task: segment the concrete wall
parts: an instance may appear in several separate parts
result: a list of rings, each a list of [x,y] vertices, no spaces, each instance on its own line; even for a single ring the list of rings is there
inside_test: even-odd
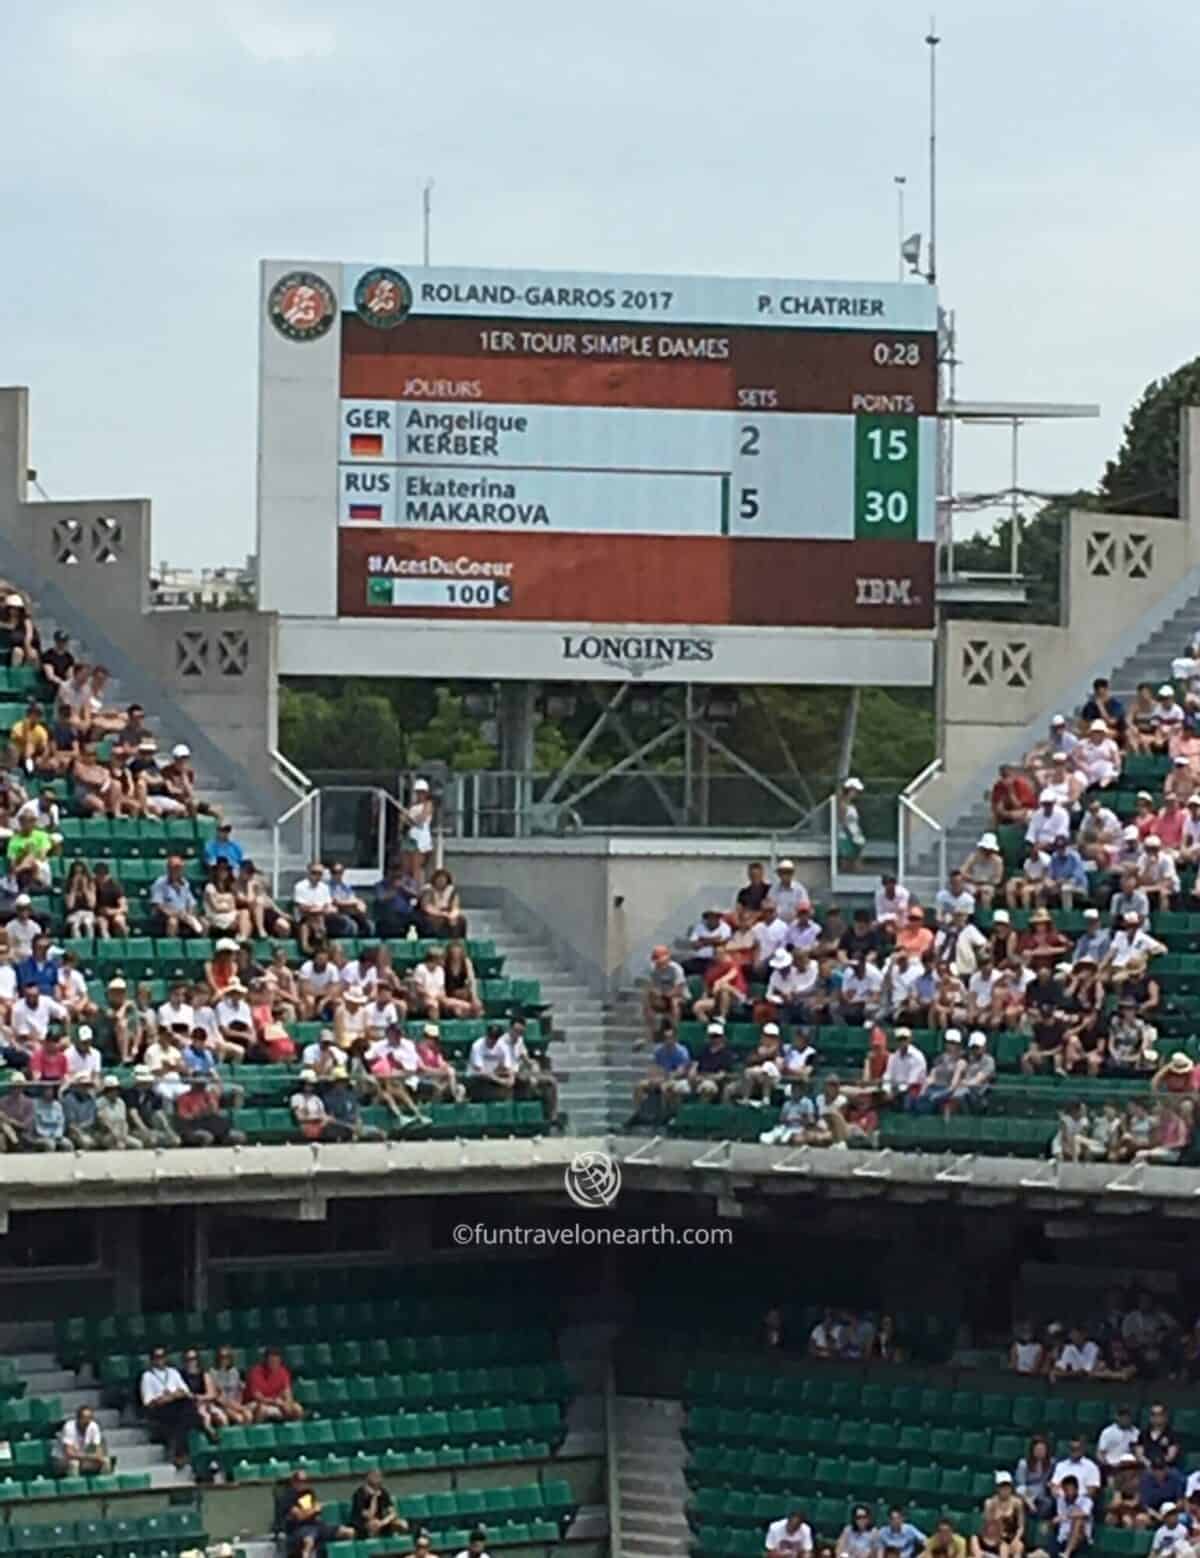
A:
[[[1023,753],[1056,708],[1067,714],[1087,697],[1092,678],[1124,660],[1168,617],[1200,589],[1200,409],[1190,408],[1182,414],[1181,519],[1072,511],[1067,523],[1062,556],[1062,621],[1060,626],[956,620],[942,623],[938,648],[939,731],[944,774],[922,792],[921,805],[939,819],[952,820],[989,786],[997,763]]]
[[[597,994],[611,994],[644,975],[650,947],[659,942],[670,943],[687,930],[707,904],[730,906],[745,880],[745,865],[752,859],[771,860],[772,842],[769,837],[723,840],[595,837],[561,840],[447,841],[447,862],[469,903],[503,909],[516,926],[551,943],[559,957]],[[826,849],[788,844],[788,852],[797,860],[800,877],[815,895],[827,892],[829,881]]]
[[[269,754],[277,739],[277,618],[266,612],[149,611],[148,584],[151,568],[151,504],[141,499],[28,502],[29,409],[26,389],[0,388],[0,571],[35,597],[43,611],[57,619],[120,679],[125,694],[161,714],[172,737],[188,741],[201,765],[221,781],[234,785],[265,819],[272,820],[293,798],[275,779]]]

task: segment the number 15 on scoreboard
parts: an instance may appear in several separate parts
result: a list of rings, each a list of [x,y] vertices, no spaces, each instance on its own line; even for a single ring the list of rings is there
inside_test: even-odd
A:
[[[855,539],[915,540],[917,536],[918,493],[918,418],[906,416],[861,416],[855,419]]]

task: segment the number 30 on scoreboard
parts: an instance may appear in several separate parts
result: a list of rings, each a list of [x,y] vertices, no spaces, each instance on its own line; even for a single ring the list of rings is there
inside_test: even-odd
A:
[[[918,418],[906,416],[861,416],[855,419],[855,539],[916,539],[918,504]]]

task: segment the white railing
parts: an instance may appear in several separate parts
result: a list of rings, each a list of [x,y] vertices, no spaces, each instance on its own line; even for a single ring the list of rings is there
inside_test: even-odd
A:
[[[283,833],[290,826],[298,835],[296,847],[288,852],[300,855],[306,864],[318,854],[321,835],[320,817],[321,807],[321,790],[311,789],[276,819],[272,831],[272,896],[279,900],[282,859],[285,852]]]
[[[942,772],[942,758],[934,758],[910,783],[900,794],[897,824],[897,877],[903,883],[906,878],[906,873],[921,852],[931,844],[936,848],[938,884],[944,884],[947,876],[947,839],[945,829],[918,804],[916,796]],[[913,835],[917,827],[925,829],[929,837],[918,846]]]
[[[309,777],[276,748],[272,748],[269,754],[275,775],[283,786],[299,799],[303,798],[312,793],[314,786]]]

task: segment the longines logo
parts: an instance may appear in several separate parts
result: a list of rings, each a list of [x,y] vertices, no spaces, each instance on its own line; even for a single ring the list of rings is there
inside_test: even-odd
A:
[[[563,635],[563,661],[589,661],[625,671],[632,677],[636,678],[678,663],[707,663],[713,661],[716,647],[714,639],[652,635],[639,636]]]
[[[914,606],[919,604],[919,597],[913,594],[913,581],[911,577],[900,578],[858,577],[856,581],[856,591],[855,604],[863,606]]]

